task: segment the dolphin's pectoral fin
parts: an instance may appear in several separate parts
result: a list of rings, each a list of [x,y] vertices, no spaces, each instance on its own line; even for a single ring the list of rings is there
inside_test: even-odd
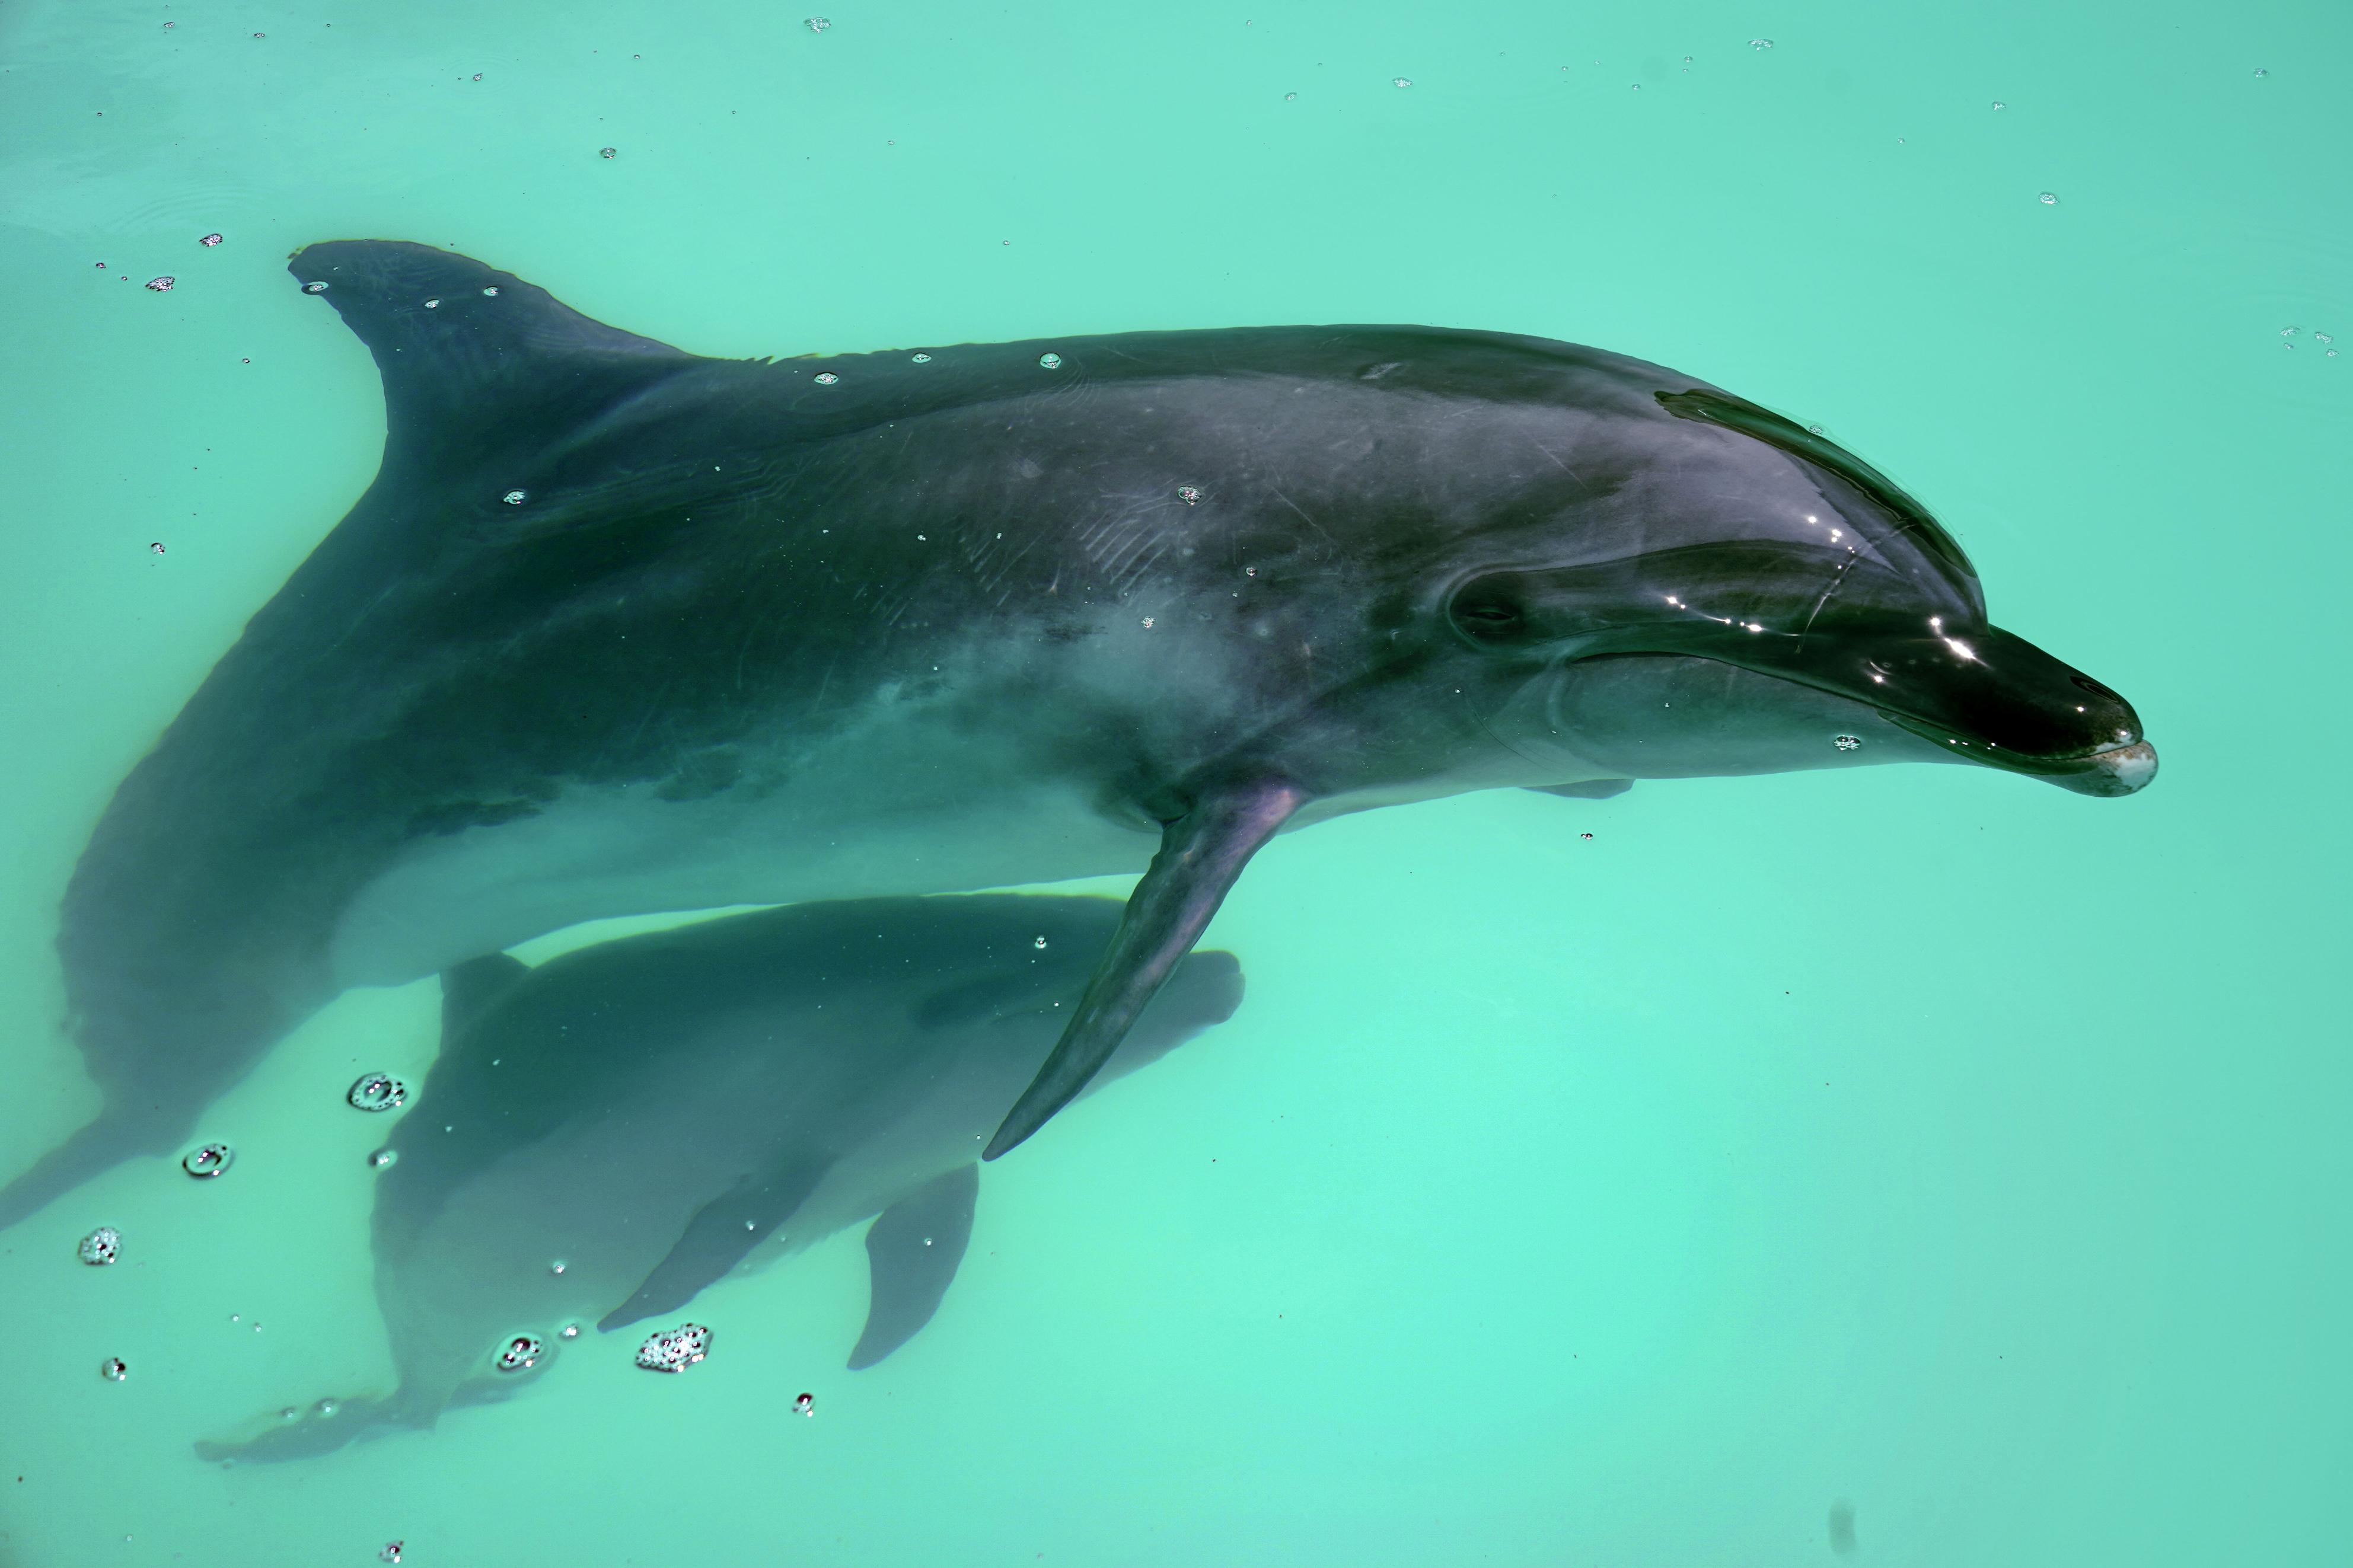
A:
[[[596,1326],[603,1332],[682,1308],[702,1289],[723,1278],[762,1240],[793,1214],[818,1185],[832,1163],[828,1156],[746,1176],[727,1193],[707,1204],[691,1220],[677,1243],[628,1300],[607,1314]]]
[[[969,1240],[977,1191],[977,1164],[967,1164],[939,1177],[888,1207],[870,1226],[866,1238],[871,1271],[870,1312],[863,1331],[847,1363],[849,1370],[860,1370],[879,1363],[922,1330],[934,1316],[954,1278]]]
[[[306,291],[322,295],[371,351],[383,379],[388,417],[385,467],[448,475],[525,439],[513,419],[519,413],[568,424],[592,415],[697,361],[679,350],[595,321],[556,300],[546,290],[468,258],[407,241],[327,241],[300,249],[288,266]]]
[[[498,953],[469,961],[443,972],[440,977],[442,998],[441,1029],[444,1044],[477,1018],[517,981],[531,973],[528,965],[506,954]]]
[[[326,1403],[290,1420],[277,1420],[256,1436],[243,1442],[197,1441],[194,1446],[195,1456],[206,1463],[270,1463],[309,1458],[333,1452],[357,1440],[381,1436],[388,1429],[420,1429],[432,1426],[435,1412],[419,1412],[396,1394],[385,1400],[362,1399],[337,1402],[333,1414],[321,1414]]]
[[[1525,786],[1533,792],[1570,798],[1586,799],[1607,799],[1621,795],[1632,787],[1632,779],[1601,779],[1551,786]]]
[[[1306,802],[1306,792],[1285,781],[1263,781],[1207,796],[1185,816],[1165,825],[1162,846],[1129,900],[1120,926],[1055,1048],[985,1150],[984,1159],[994,1160],[1023,1142],[1084,1089],[1174,969],[1193,946],[1250,858]]]

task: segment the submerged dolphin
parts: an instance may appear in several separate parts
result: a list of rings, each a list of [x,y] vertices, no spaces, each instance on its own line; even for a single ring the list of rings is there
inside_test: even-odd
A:
[[[992,1157],[1026,1137],[1083,1084],[1271,835],[1343,813],[1472,790],[1921,761],[1973,763],[2104,795],[2139,789],[2157,761],[2125,699],[1989,621],[1974,569],[1923,507],[1836,445],[1688,375],[1597,350],[1505,334],[1404,327],[1286,328],[1134,334],[765,363],[705,359],[596,324],[508,273],[415,244],[336,241],[301,250],[290,269],[368,344],[383,374],[389,429],[377,480],[230,649],[103,815],[65,898],[60,944],[78,1038],[106,1100],[98,1119],[0,1192],[0,1226],[130,1153],[170,1152],[200,1110],[291,1026],[345,986],[406,982],[595,916],[990,887],[1145,871],[1057,1050],[990,1143]]]
[[[447,1406],[503,1396],[541,1371],[498,1371],[499,1351],[519,1334],[540,1341],[542,1356],[568,1353],[561,1326],[585,1320],[607,1331],[681,1309],[743,1262],[768,1263],[870,1217],[871,1305],[849,1366],[876,1363],[928,1322],[954,1278],[972,1226],[981,1142],[1050,1049],[1073,996],[1120,921],[1120,904],[1108,899],[996,895],[802,904],[578,949],[531,971],[507,956],[475,960],[444,975],[444,1046],[414,1106],[395,1125],[374,1211],[375,1279],[400,1380],[395,1393],[271,1426],[248,1444],[199,1444],[205,1458],[280,1459],[322,1452],[386,1427],[429,1427]],[[1202,951],[1185,958],[1098,1080],[1132,1071],[1234,1013],[1243,984],[1231,953]]]

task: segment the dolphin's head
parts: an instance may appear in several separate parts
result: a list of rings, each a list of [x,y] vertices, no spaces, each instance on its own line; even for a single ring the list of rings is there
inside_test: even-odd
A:
[[[2089,795],[2130,795],[2154,777],[2157,760],[2133,709],[2118,693],[1988,621],[1976,573],[1955,542],[1923,508],[1882,476],[1821,437],[1731,395],[1654,387],[1611,425],[1590,490],[1560,512],[1523,521],[1502,536],[1504,560],[1483,557],[1446,584],[1443,615],[1483,675],[1487,727],[1510,748],[1540,765],[1557,763],[1565,778],[1748,773],[1894,761],[1960,760],[2032,775]]]

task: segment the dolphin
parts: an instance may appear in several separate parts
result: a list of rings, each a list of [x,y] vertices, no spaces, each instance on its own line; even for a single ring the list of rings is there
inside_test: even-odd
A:
[[[869,1218],[870,1311],[848,1365],[871,1367],[925,1326],[952,1282],[972,1227],[982,1142],[1058,1038],[1065,1012],[1121,919],[1113,899],[1000,894],[809,903],[724,918],[579,949],[532,969],[505,955],[472,960],[443,975],[443,1047],[415,1102],[394,1125],[373,1211],[375,1287],[399,1377],[389,1396],[319,1402],[245,1442],[199,1444],[206,1459],[286,1459],[323,1452],[389,1429],[430,1427],[447,1406],[504,1397],[595,1341],[566,1339],[588,1323],[607,1333],[682,1311],[702,1288],[743,1267],[760,1268]],[[1140,1068],[1236,1011],[1243,981],[1232,953],[1206,950],[1185,957],[1096,1082]],[[520,1337],[537,1342],[530,1365],[501,1369],[501,1351]]]
[[[1269,838],[1338,815],[1470,791],[1924,761],[1987,766],[2095,796],[2131,794],[2154,776],[2157,757],[2124,697],[1989,621],[1977,572],[1922,504],[1835,443],[1701,380],[1622,355],[1528,336],[1398,325],[1150,332],[762,362],[704,358],[598,324],[505,271],[414,243],[343,240],[298,251],[290,271],[359,336],[382,371],[388,432],[378,478],[223,658],[106,809],[66,891],[59,938],[71,1023],[104,1101],[97,1118],[0,1191],[0,1226],[132,1153],[173,1152],[204,1107],[294,1025],[345,987],[406,983],[599,916],[982,889],[1144,873],[1053,1054],[988,1144],[992,1159],[1026,1138],[1087,1081]]]

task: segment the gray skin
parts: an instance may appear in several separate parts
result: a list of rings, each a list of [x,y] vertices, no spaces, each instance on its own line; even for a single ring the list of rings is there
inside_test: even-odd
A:
[[[205,1106],[296,1023],[347,985],[404,983],[582,920],[661,910],[962,889],[1146,871],[1058,1050],[990,1143],[992,1157],[1028,1135],[1086,1080],[1268,837],[1345,813],[1475,790],[1929,761],[1989,766],[2097,795],[2137,790],[2157,763],[2124,699],[1988,621],[1975,571],[1921,506],[1835,445],[1685,374],[1594,349],[1504,334],[1377,325],[1149,333],[764,363],[704,359],[596,324],[509,274],[414,244],[339,241],[301,250],[290,268],[372,349],[385,383],[388,437],[378,479],[229,651],[106,811],[67,891],[59,942],[77,1036],[106,1100],[98,1119],[0,1192],[0,1226],[132,1152],[173,1152]]]
[[[507,957],[475,960],[445,976],[443,1052],[387,1142],[398,1159],[378,1180],[373,1232],[376,1289],[400,1381],[390,1395],[338,1400],[334,1414],[274,1418],[249,1441],[198,1444],[204,1459],[264,1461],[304,1458],[391,1430],[432,1427],[445,1407],[507,1397],[575,1354],[630,1357],[646,1332],[675,1326],[699,1290],[740,1268],[760,1268],[869,1218],[870,1314],[849,1366],[871,1367],[923,1328],[950,1286],[970,1235],[982,1142],[1057,1039],[1070,1004],[1121,920],[1118,901],[1095,898],[988,895],[801,904],[599,944],[529,969]],[[1243,981],[1232,953],[1204,950],[1185,959],[1107,1065],[1097,1084],[1142,1068],[1237,1010]],[[497,1352],[518,1333],[539,1337],[545,1352],[528,1371],[499,1371]],[[714,1319],[716,1355],[746,1330]]]

